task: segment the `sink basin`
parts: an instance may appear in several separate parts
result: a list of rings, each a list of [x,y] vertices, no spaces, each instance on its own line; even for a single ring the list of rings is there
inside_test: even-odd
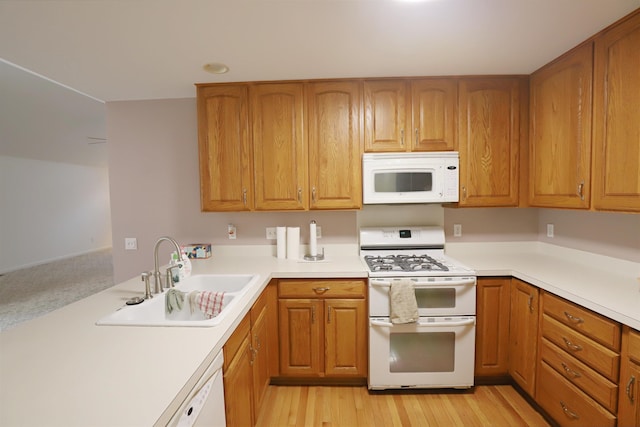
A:
[[[147,326],[211,327],[220,324],[224,319],[230,310],[247,291],[250,287],[258,281],[260,275],[194,275],[176,284],[176,289],[183,292],[200,291],[225,292],[223,308],[219,314],[208,320],[200,310],[191,311],[186,297],[182,310],[173,311],[170,315],[165,312],[165,301],[167,289],[161,294],[157,294],[152,298],[136,305],[125,305],[114,312],[96,321],[96,325]]]

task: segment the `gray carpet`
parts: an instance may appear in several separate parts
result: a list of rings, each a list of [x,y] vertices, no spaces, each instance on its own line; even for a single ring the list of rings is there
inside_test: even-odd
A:
[[[19,323],[39,316],[113,286],[113,269],[111,248],[99,251],[11,272],[0,275],[0,330],[7,329]]]

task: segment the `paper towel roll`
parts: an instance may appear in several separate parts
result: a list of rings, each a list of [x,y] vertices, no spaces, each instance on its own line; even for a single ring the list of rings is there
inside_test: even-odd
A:
[[[287,259],[299,259],[300,230],[300,227],[287,227]]]
[[[276,240],[277,248],[277,259],[286,259],[287,238],[286,240],[287,233],[286,232],[286,227],[282,227],[277,227],[276,230],[277,242]]]
[[[310,239],[309,237],[310,255],[312,256],[316,256],[317,254],[317,239],[316,224],[315,220],[310,223]]]

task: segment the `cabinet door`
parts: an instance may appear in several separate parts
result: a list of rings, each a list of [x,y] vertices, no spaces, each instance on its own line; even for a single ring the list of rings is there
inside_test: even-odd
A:
[[[307,89],[309,164],[309,179],[311,195],[310,209],[358,209],[362,206],[361,161],[362,144],[360,110],[361,102],[361,82],[340,81],[338,82],[321,82],[308,84]]]
[[[412,129],[413,136],[406,135],[411,141],[411,151],[453,151],[457,146],[455,142],[457,95],[457,81],[453,79],[422,79],[411,81]]]
[[[323,314],[323,301],[308,299],[279,299],[280,373],[284,376],[321,376],[323,372],[324,355]]]
[[[520,117],[520,81],[516,78],[483,78],[461,80],[459,86],[459,120],[460,184],[460,206],[518,206],[518,192]]]
[[[224,383],[225,405],[226,422],[229,427],[235,426],[242,427],[251,426],[254,424],[253,403],[253,386],[252,379],[253,373],[251,364],[253,355],[248,334],[241,344],[235,356],[224,373]]]
[[[251,331],[252,350],[254,354],[252,366],[253,370],[253,383],[254,409],[255,417],[257,418],[267,389],[270,382],[269,367],[268,340],[268,334],[266,309],[263,309],[258,317],[252,326]]]
[[[640,212],[640,11],[634,16],[601,35],[595,40],[594,77],[594,158],[593,205],[595,209]]]
[[[530,163],[529,203],[533,206],[546,207],[589,208],[590,196],[591,114],[592,68],[592,43],[586,43],[569,54],[532,74],[530,82]]]
[[[325,332],[326,342],[325,365],[325,374],[332,377],[345,376],[367,377],[367,320],[365,300],[333,300],[327,299],[325,303]]]
[[[538,289],[517,279],[512,279],[510,316],[509,359],[509,372],[512,377],[529,395],[534,396],[535,384],[535,375],[538,333],[539,299]]]
[[[203,211],[234,211],[251,210],[253,206],[252,171],[252,162],[248,126],[248,94],[246,85],[224,85],[222,86],[199,86],[197,91],[200,176],[201,194],[201,207]]]
[[[308,205],[307,182],[307,161],[306,144],[303,133],[303,86],[300,82],[289,84],[260,84],[252,86],[250,90],[251,102],[251,115],[254,157],[255,191],[255,209],[260,210],[305,210]]]
[[[640,427],[640,332],[634,331],[625,325],[623,328],[620,377],[618,416],[618,427]]]
[[[476,346],[475,369],[475,376],[508,376],[509,363],[509,315],[511,282],[511,278],[477,278],[477,302]]]
[[[407,137],[411,137],[411,131],[410,120],[407,124],[407,84],[405,80],[368,80],[364,82],[365,130],[365,152],[388,152],[407,151],[410,144],[407,144]]]

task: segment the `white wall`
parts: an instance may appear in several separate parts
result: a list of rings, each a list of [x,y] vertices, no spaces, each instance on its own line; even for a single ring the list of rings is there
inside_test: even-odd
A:
[[[96,250],[111,246],[111,226],[109,200],[108,169],[19,158],[0,156],[0,273],[14,270]]]

